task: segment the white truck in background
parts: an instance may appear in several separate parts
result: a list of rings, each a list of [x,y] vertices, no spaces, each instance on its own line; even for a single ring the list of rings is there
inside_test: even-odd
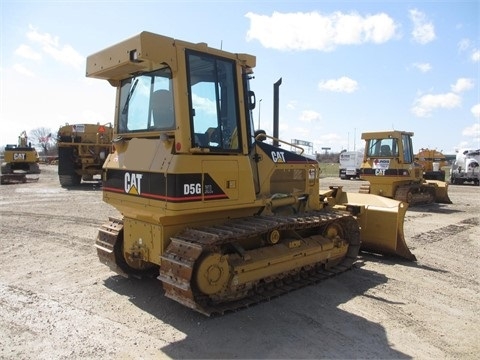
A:
[[[474,150],[469,150],[465,149],[457,152],[457,154],[455,162],[451,168],[450,173],[450,180],[451,184],[458,184],[462,185],[465,183],[472,183],[478,186],[480,183],[480,149]]]
[[[340,153],[339,158],[339,176],[341,179],[345,179],[360,178],[360,170],[363,160],[363,151],[345,151]]]

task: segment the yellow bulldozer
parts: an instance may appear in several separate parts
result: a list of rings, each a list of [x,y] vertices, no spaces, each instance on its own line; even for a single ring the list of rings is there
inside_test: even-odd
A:
[[[117,89],[113,149],[103,165],[103,200],[120,211],[121,217],[110,217],[99,230],[95,244],[99,259],[118,274],[136,277],[155,274],[163,285],[167,297],[206,315],[223,313],[250,305],[348,270],[355,264],[360,248],[415,261],[404,240],[403,223],[408,204],[376,195],[344,192],[340,186],[319,191],[319,163],[305,155],[301,147],[287,143],[254,128],[252,112],[257,101],[250,86],[256,61],[255,56],[214,49],[203,43],[191,43],[147,32],[143,32],[88,57],[86,73],[88,77],[106,80]]]
[[[407,203],[411,206],[436,202],[450,204],[451,200],[448,195],[448,184],[444,181],[424,179],[424,169],[421,164],[415,161],[412,140],[413,132],[393,130],[389,131],[365,132],[361,137],[365,142],[364,158],[361,169],[361,179],[366,180],[370,183],[360,187],[360,193],[380,195]]]
[[[38,153],[28,140],[28,137],[25,130],[18,137],[18,144],[6,144],[4,151],[4,160],[1,165],[1,171],[0,184],[18,183],[19,182],[24,183],[28,181],[34,181],[38,180],[38,177],[27,177],[28,174],[39,174],[41,171],[39,165],[39,157]]]

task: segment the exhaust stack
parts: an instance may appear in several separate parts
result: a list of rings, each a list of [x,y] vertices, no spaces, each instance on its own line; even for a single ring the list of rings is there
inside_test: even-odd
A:
[[[273,135],[274,139],[273,142],[273,146],[278,147],[279,147],[279,143],[277,139],[279,138],[279,88],[282,83],[282,78],[281,78],[275,83],[274,84],[274,97],[273,102],[274,100],[273,119]]]

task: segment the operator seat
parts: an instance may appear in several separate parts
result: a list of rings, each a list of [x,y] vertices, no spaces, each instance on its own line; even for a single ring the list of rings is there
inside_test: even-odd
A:
[[[169,90],[161,89],[153,92],[151,100],[151,105],[154,125],[152,126],[157,129],[171,129],[174,125],[174,120],[173,98],[172,94]]]
[[[387,157],[392,156],[391,150],[389,145],[382,145],[381,148],[380,156],[385,156]]]

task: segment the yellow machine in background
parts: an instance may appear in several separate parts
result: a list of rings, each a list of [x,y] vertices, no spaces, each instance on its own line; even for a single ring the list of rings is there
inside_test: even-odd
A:
[[[57,136],[58,158],[58,171],[59,181],[62,187],[77,186],[81,184],[81,181],[90,181],[94,180],[94,176],[98,176],[98,181],[100,181],[102,172],[102,167],[107,156],[112,151],[113,129],[111,124],[102,125],[98,124],[67,124],[59,128]]]
[[[2,165],[1,170],[2,174],[12,174],[17,171],[21,171],[27,174],[40,174],[40,169],[38,164],[39,158],[37,151],[28,141],[26,131],[23,131],[19,136],[17,145],[11,144],[6,145],[4,153],[4,162]]]
[[[409,132],[392,130],[393,131],[367,132],[362,134],[362,138],[365,142],[364,160],[361,171],[361,179],[369,181],[369,185],[362,186],[359,192],[379,195],[409,203],[410,205],[425,204],[436,202],[451,204],[448,194],[448,184],[442,181],[424,179],[422,166],[414,160],[412,141],[413,132]]]
[[[436,150],[426,148],[422,148],[415,156],[415,161],[421,165],[423,170],[423,175],[424,179],[429,180],[434,180],[445,181],[445,172],[442,168],[448,165],[445,155],[441,152]]]
[[[28,137],[25,130],[18,136],[18,144],[7,144],[4,150],[4,160],[1,166],[1,174],[0,183],[3,184],[18,182],[26,182],[29,180],[26,175],[29,174],[38,174],[41,172],[39,166],[39,157],[37,151],[28,141]],[[30,179],[31,180],[38,180],[38,178]]]
[[[107,157],[103,169],[103,199],[121,212],[122,218],[110,218],[99,230],[96,245],[99,258],[119,274],[136,276],[154,272],[163,284],[166,296],[205,314],[220,313],[252,304],[349,269],[356,260],[360,247],[413,260],[403,235],[403,223],[407,204],[375,195],[347,194],[339,186],[319,193],[319,162],[302,155],[303,149],[290,144],[296,151],[273,145],[281,141],[254,129],[252,111],[255,106],[255,94],[249,88],[256,60],[253,55],[232,53],[147,32],[138,35],[87,57],[87,76],[106,80],[117,88],[114,151]]]

